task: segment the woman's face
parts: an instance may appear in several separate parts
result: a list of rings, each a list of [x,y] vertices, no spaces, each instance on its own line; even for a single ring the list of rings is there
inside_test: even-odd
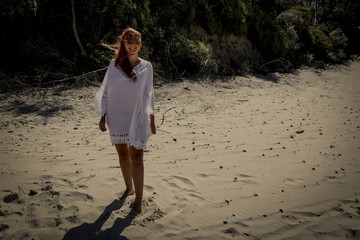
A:
[[[125,39],[125,49],[128,55],[129,56],[138,54],[139,50],[140,52],[141,44],[141,38],[142,37],[132,36]]]

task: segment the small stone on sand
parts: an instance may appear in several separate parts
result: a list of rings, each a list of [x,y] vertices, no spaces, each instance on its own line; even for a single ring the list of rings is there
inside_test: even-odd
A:
[[[13,194],[8,195],[4,197],[4,201],[5,203],[9,203],[14,201],[18,199],[18,195],[17,193],[13,193]]]

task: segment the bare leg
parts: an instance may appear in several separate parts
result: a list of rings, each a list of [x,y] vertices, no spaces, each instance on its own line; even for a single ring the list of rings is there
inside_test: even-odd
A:
[[[132,163],[132,173],[135,190],[136,197],[135,198],[135,210],[139,215],[142,211],[142,199],[143,195],[144,179],[144,175],[143,154],[143,150],[139,150],[132,146],[130,146],[130,155]]]
[[[125,182],[126,188],[125,192],[123,194],[120,198],[120,200],[124,199],[128,196],[134,194],[134,192],[132,180],[132,166],[130,157],[129,148],[127,144],[115,144],[116,149],[118,153],[120,166],[121,168],[123,177]]]

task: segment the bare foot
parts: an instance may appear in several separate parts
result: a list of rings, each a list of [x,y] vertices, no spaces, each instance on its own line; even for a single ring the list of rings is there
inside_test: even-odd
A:
[[[142,202],[138,203],[135,202],[134,205],[134,209],[137,214],[141,214],[142,210]]]
[[[132,190],[126,189],[122,196],[118,199],[121,200],[122,200],[129,196],[134,194],[134,190]]]

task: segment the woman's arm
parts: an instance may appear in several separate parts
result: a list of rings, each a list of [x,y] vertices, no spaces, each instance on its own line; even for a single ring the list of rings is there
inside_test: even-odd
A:
[[[104,114],[101,118],[99,124],[99,129],[103,132],[105,132],[107,130],[106,127],[106,114]]]
[[[155,115],[155,101],[153,83],[153,69],[151,64],[150,63],[149,70],[149,77],[148,82],[146,95],[147,95],[146,111],[150,116],[150,124],[151,132],[154,134],[156,134],[155,118],[154,113]]]
[[[155,118],[155,117],[152,113],[150,116],[150,124],[151,130],[153,134],[156,134]]]
[[[94,99],[95,105],[97,111],[100,116],[104,116],[106,114],[107,110],[107,93],[109,73],[111,66],[113,63],[113,61],[111,61],[111,63],[109,65],[105,75],[102,83],[99,89],[96,94]]]

